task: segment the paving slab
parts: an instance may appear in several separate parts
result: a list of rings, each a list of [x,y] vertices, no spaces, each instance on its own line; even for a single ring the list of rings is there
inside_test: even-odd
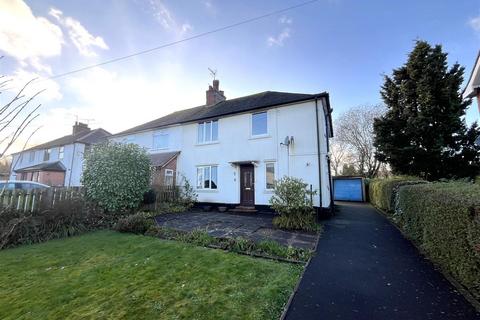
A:
[[[314,249],[316,243],[318,238],[318,234],[300,231],[288,231],[277,229],[272,224],[273,215],[263,214],[256,214],[250,216],[216,212],[185,212],[187,213],[169,214],[163,214],[156,217],[156,221],[159,225],[183,231],[203,230],[215,237],[228,237],[232,238],[241,237],[257,242],[264,240],[273,240],[283,245],[309,249]]]

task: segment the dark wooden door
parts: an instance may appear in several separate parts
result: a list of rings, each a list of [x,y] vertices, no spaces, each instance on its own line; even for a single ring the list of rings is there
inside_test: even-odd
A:
[[[253,165],[242,165],[240,168],[240,179],[241,205],[248,206],[255,206],[255,201],[254,196],[255,198],[254,179],[254,169]]]

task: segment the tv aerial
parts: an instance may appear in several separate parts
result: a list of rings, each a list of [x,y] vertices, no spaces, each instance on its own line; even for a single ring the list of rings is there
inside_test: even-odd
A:
[[[210,73],[213,78],[214,81],[216,79],[217,69],[212,70],[212,69],[208,67],[208,69]]]

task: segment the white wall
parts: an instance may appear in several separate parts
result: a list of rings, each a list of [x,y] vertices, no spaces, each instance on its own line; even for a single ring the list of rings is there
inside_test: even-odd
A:
[[[181,125],[166,128],[162,131],[169,133],[169,148],[164,150],[152,150],[154,130],[130,135],[134,140],[124,140],[129,136],[113,137],[112,140],[119,142],[125,141],[137,143],[152,153],[161,152],[181,151],[177,164],[177,171],[188,179],[192,185],[196,186],[196,167],[203,165],[218,165],[218,190],[197,190],[198,196],[198,201],[236,204],[240,202],[239,167],[229,163],[240,161],[255,161],[255,204],[260,205],[268,205],[272,192],[267,190],[265,184],[265,162],[275,162],[275,172],[276,180],[286,175],[301,178],[318,192],[314,199],[314,205],[319,206],[322,196],[322,207],[328,207],[330,203],[330,197],[326,141],[327,137],[323,105],[322,100],[318,100],[318,114],[321,155],[321,166],[322,191],[319,190],[319,170],[317,146],[317,131],[315,102],[311,101],[275,108],[268,110],[268,135],[261,138],[251,138],[251,113],[241,114],[220,118],[218,126],[218,143],[197,145],[197,123]],[[294,136],[294,145],[290,147],[288,156],[287,147],[280,145],[286,136]]]
[[[65,182],[65,186],[79,186],[83,169],[83,154],[85,149],[85,145],[81,143],[75,143],[75,144],[64,145],[64,155],[63,159],[59,159],[59,147],[53,147],[51,150],[50,159],[47,161],[43,161],[44,153],[44,149],[35,150],[35,156],[34,161],[30,161],[30,151],[14,154],[12,158],[12,169],[10,177],[11,180],[20,180],[20,174],[18,177],[14,171],[17,169],[28,167],[44,163],[60,161],[66,167]],[[75,151],[75,158],[72,164],[72,158]],[[20,157],[20,160],[16,160]]]

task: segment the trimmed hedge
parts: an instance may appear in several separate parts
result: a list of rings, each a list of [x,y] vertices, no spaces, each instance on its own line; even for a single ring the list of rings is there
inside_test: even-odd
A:
[[[399,176],[385,179],[372,179],[369,183],[368,189],[370,202],[376,207],[391,213],[395,208],[395,200],[396,194],[400,186],[414,184],[425,183],[427,182],[415,177]]]
[[[395,221],[409,238],[422,248],[429,258],[450,273],[472,293],[476,298],[480,298],[480,185],[462,182],[452,182],[448,183],[433,183],[421,185],[407,186],[400,188],[398,197],[397,210],[393,216]]]

